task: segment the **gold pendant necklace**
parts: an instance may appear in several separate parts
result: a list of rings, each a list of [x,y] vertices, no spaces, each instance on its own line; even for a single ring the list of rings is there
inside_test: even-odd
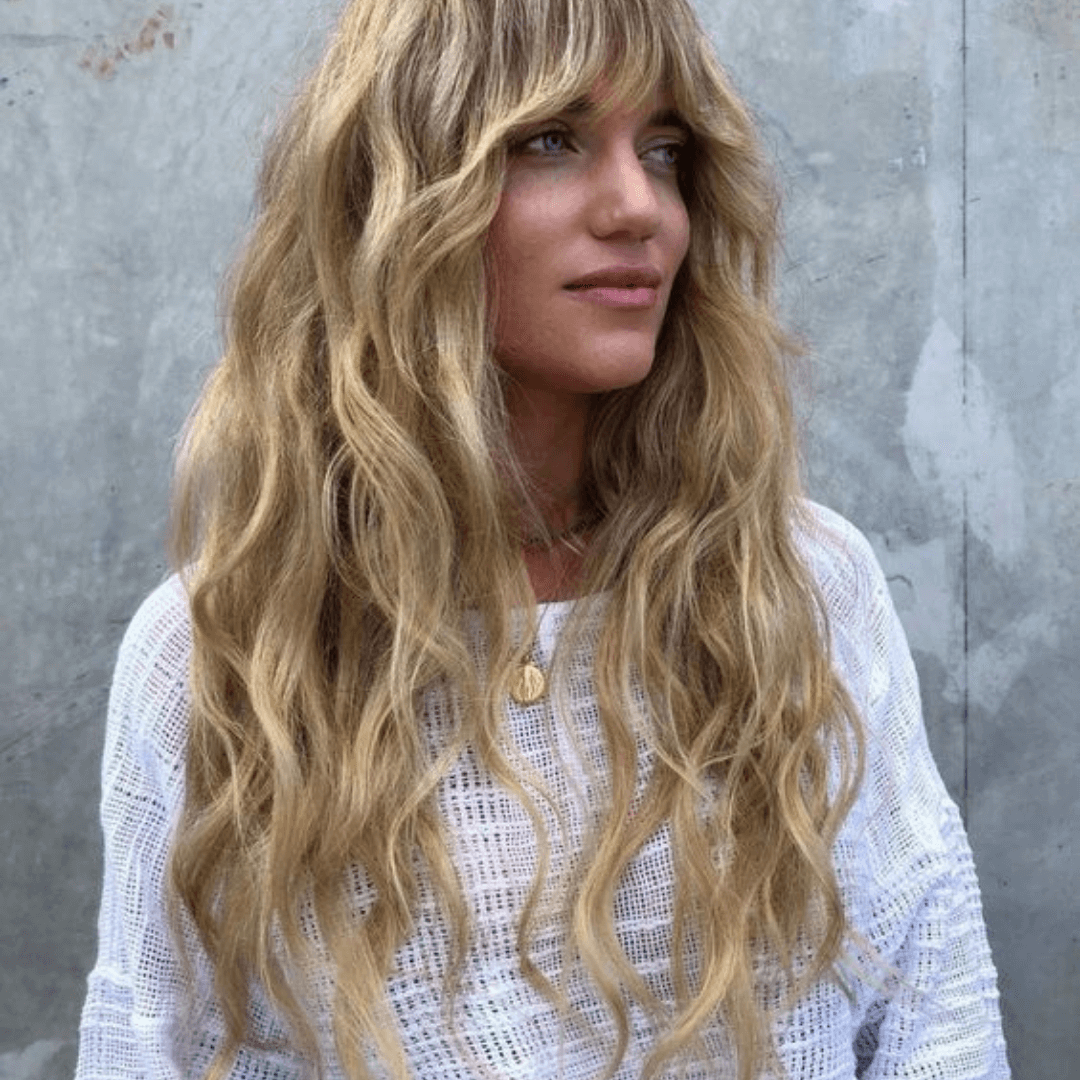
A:
[[[510,696],[518,705],[525,706],[533,705],[542,699],[548,690],[548,677],[534,655],[539,645],[541,627],[552,602],[548,602],[548,606],[540,617],[529,657],[519,664],[511,679],[509,689]],[[568,527],[556,533],[545,535],[526,535],[519,538],[524,548],[541,548],[549,551],[561,544],[571,544],[580,538],[596,525],[601,516],[594,511],[590,511],[578,518]],[[561,594],[562,576],[560,574],[559,585],[555,595]]]
[[[525,706],[534,704],[543,697],[547,689],[547,679],[545,674],[535,661],[530,659],[519,666],[512,679],[510,687],[510,695],[517,704]]]
[[[548,678],[541,664],[539,656],[542,626],[550,611],[553,602],[549,602],[544,605],[544,609],[537,623],[532,642],[527,655],[518,665],[511,677],[509,688],[510,697],[519,705],[528,706],[535,704],[543,698],[548,688]]]

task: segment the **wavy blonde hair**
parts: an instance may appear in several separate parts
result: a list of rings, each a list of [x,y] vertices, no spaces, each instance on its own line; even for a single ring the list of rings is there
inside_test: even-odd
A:
[[[541,865],[518,933],[523,975],[565,1006],[528,960],[530,928],[545,874],[543,820],[503,747],[501,728],[509,679],[526,646],[512,628],[512,609],[532,605],[515,526],[523,492],[513,485],[501,374],[493,360],[483,252],[514,132],[585,97],[602,77],[616,99],[637,103],[662,84],[691,131],[691,155],[681,181],[691,223],[691,246],[673,292],[652,373],[639,385],[597,398],[589,435],[585,495],[601,518],[586,559],[585,590],[608,593],[594,668],[610,785],[595,844],[567,898],[567,944],[607,1002],[616,1030],[606,1074],[614,1072],[628,1047],[630,999],[664,1020],[642,1074],[650,1077],[702,1044],[702,1033],[722,1015],[744,1080],[770,1059],[769,1012],[761,1003],[754,959],[767,950],[797,994],[836,963],[847,931],[830,848],[857,787],[861,743],[851,706],[829,664],[821,601],[796,549],[797,459],[785,368],[792,348],[775,320],[771,290],[778,202],[751,122],[685,0],[354,0],[267,152],[257,223],[229,282],[227,346],[188,425],[174,501],[174,558],[187,577],[194,632],[186,803],[169,864],[175,920],[193,927],[210,961],[226,1034],[207,1075],[222,1077],[247,1039],[250,980],[260,979],[300,1049],[317,1062],[316,1021],[300,975],[316,949],[334,972],[333,1025],[337,1055],[350,1078],[370,1077],[375,1058],[396,1078],[410,1074],[385,988],[396,950],[410,932],[422,879],[431,883],[456,943],[448,990],[468,948],[471,914],[454,869],[434,793],[463,746],[526,804],[536,826]],[[618,945],[613,896],[630,858],[666,823],[675,867],[671,966],[677,1000],[659,1003]],[[454,686],[463,705],[455,740],[434,760],[424,744],[420,695],[437,682]],[[643,805],[629,813],[641,765],[633,716],[635,678],[648,697],[653,765]],[[376,900],[357,922],[344,871],[355,864],[369,876]],[[482,677],[466,645],[464,614],[480,612],[488,651]]]

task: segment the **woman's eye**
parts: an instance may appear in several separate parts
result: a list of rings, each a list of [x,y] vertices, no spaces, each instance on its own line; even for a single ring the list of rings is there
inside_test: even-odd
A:
[[[665,170],[674,171],[678,169],[684,145],[680,142],[670,142],[649,148],[644,155],[647,159]]]
[[[568,134],[564,131],[557,129],[553,129],[532,135],[520,144],[522,148],[528,151],[546,155],[557,155],[565,152],[571,148]]]

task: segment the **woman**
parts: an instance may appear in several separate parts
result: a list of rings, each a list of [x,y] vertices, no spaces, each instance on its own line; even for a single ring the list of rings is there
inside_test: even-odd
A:
[[[873,556],[846,522],[800,501],[784,364],[790,350],[770,303],[777,206],[751,125],[683,0],[355,0],[266,158],[258,224],[231,283],[228,346],[189,427],[176,493],[176,576],[144,603],[122,646],[110,709],[103,810],[107,849],[100,952],[84,1014],[79,1076],[695,1077],[1006,1077],[993,977],[966,838],[927,753],[909,655]]]

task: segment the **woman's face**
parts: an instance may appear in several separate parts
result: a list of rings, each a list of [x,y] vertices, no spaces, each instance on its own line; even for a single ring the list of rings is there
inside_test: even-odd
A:
[[[595,96],[551,120],[526,129],[510,151],[503,194],[486,240],[495,324],[495,357],[519,389],[580,394],[609,390],[638,383],[649,372],[673,281],[689,245],[689,220],[679,185],[679,156],[688,138],[666,95],[657,93],[639,109],[629,110],[617,104],[600,115],[595,108]]]

